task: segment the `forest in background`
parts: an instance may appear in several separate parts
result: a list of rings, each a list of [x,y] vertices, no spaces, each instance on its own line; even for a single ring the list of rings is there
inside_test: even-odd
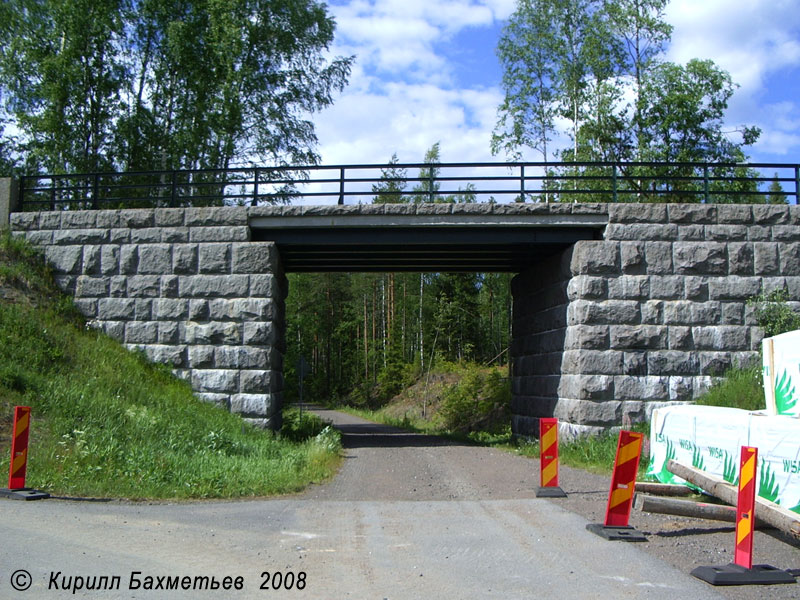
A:
[[[298,398],[298,368],[301,355],[311,368],[304,380],[304,400],[344,402],[357,406],[378,406],[439,364],[447,362],[507,365],[511,315],[510,273],[321,273],[317,274],[289,274],[289,295],[287,299],[287,352],[285,360],[286,396],[290,402]]]

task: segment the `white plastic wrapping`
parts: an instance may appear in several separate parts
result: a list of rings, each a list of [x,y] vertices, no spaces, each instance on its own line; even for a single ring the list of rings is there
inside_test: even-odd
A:
[[[739,409],[705,406],[681,405],[657,409],[653,413],[651,425],[651,457],[646,473],[665,483],[687,483],[666,470],[666,461],[670,459],[699,468],[722,478],[738,486],[740,449],[744,445],[757,447],[759,454],[758,475],[759,479],[758,494],[790,510],[800,513],[800,419],[786,416],[771,416]]]
[[[762,343],[763,369],[763,375],[766,400],[766,410],[769,415],[785,415],[800,417],[800,331],[794,331],[764,339]]]

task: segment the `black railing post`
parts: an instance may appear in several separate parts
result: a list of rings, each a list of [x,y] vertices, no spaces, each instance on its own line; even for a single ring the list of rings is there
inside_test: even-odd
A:
[[[170,195],[170,207],[175,207],[176,205],[177,172],[174,169],[171,174]]]
[[[258,191],[259,181],[258,177],[259,173],[259,169],[255,167],[254,174],[254,179],[253,198],[251,202],[251,206],[257,206],[258,196]]]
[[[617,173],[617,164],[613,162],[612,169],[612,194],[613,202],[616,203],[618,202],[618,196],[617,192],[618,188]]]
[[[345,167],[340,167],[340,186],[338,204],[343,206],[344,202],[345,182]]]
[[[707,162],[704,166],[704,202],[709,204],[709,170]]]
[[[796,203],[800,206],[800,165],[795,165],[795,191]]]
[[[525,166],[523,163],[520,167],[520,202],[525,203]]]
[[[50,210],[55,211],[56,198],[55,181],[55,177],[51,175],[50,202]]]
[[[92,204],[92,209],[96,211],[99,207],[99,173],[94,173],[93,176]]]
[[[24,213],[24,202],[25,188],[25,184],[26,176],[20,176],[18,181],[17,196],[17,206],[19,211]]]

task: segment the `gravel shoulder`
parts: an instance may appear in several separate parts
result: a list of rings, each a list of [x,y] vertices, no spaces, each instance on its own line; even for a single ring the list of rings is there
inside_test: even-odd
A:
[[[538,481],[538,461],[494,449],[468,445],[441,438],[406,432],[338,412],[320,409],[313,411],[342,431],[345,459],[341,472],[331,483],[310,488],[304,498],[339,500],[415,500],[419,501],[533,499]],[[632,510],[630,524],[647,536],[649,541],[634,546],[687,574],[697,566],[728,564],[733,561],[735,530],[732,523],[653,514]],[[559,480],[568,498],[545,500],[594,523],[603,522],[610,482],[608,477],[561,465]],[[754,562],[792,571],[800,576],[800,544],[774,529],[757,530],[754,540]],[[766,593],[770,599],[800,599],[800,584],[769,586],[708,587],[728,598],[736,600],[761,600]]]

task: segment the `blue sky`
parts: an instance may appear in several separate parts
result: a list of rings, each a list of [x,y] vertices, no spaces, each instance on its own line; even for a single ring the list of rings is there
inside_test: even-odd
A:
[[[386,163],[395,151],[401,162],[419,162],[430,145],[440,141],[442,162],[498,160],[489,153],[490,136],[496,120],[496,109],[503,96],[500,88],[501,70],[494,51],[502,26],[513,11],[515,0],[333,0],[328,8],[338,23],[334,54],[357,56],[349,85],[330,108],[315,117],[323,164]],[[667,50],[667,60],[684,63],[692,58],[710,59],[729,72],[740,86],[729,105],[725,126],[732,130],[743,124],[760,126],[763,131],[760,142],[749,150],[751,161],[800,163],[800,13],[796,0],[671,0],[665,19],[674,26],[672,41]]]

